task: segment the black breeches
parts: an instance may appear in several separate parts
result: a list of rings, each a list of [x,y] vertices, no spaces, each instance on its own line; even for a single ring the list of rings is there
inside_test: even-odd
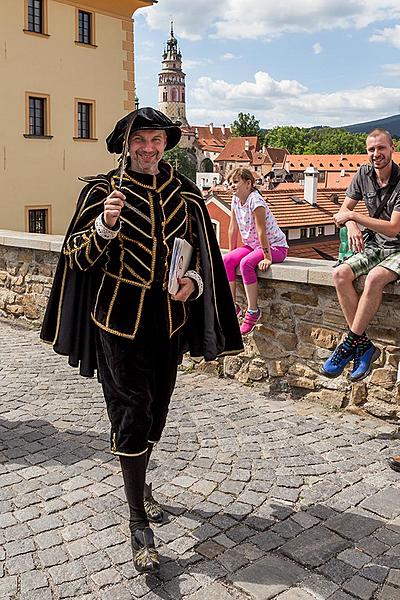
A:
[[[179,333],[169,339],[164,322],[160,324],[160,314],[153,310],[147,320],[148,327],[133,340],[114,335],[100,329],[98,330],[97,345],[99,373],[111,426],[111,448],[115,454],[132,456],[146,453],[149,443],[157,442],[160,438],[165,425],[171,396],[175,387],[179,350]]]

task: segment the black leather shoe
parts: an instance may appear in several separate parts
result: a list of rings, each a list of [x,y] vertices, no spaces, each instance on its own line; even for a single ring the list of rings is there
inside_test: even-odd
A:
[[[387,461],[390,467],[394,470],[400,472],[400,456],[396,456],[388,459],[388,461]]]
[[[144,506],[147,518],[151,522],[155,523],[159,523],[163,522],[164,516],[164,512],[162,507],[154,498],[152,494],[152,484],[145,484],[144,497]]]
[[[134,531],[131,535],[131,540],[133,556],[133,562],[137,571],[141,573],[157,573],[159,569],[159,556],[157,551],[155,548],[153,532],[148,526],[147,528]]]

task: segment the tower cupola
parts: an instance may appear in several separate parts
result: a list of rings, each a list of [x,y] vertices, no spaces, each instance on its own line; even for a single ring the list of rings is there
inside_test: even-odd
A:
[[[171,20],[170,36],[167,41],[162,57],[162,69],[159,75],[159,96],[158,109],[175,121],[180,121],[182,125],[188,126],[186,115],[185,80],[186,75],[182,70],[182,54],[178,46],[178,42],[174,33],[174,24]]]

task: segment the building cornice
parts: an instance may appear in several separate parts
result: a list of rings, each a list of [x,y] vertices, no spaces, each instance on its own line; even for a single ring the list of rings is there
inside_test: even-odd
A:
[[[137,9],[151,6],[156,3],[156,0],[114,0],[111,2],[108,0],[82,0],[82,2],[78,0],[53,0],[56,2],[74,6],[108,16],[118,18],[131,18],[133,14]]]

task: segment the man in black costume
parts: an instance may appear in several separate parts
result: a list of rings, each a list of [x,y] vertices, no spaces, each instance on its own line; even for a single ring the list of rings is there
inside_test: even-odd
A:
[[[201,193],[193,183],[162,160],[164,151],[177,145],[181,136],[181,129],[162,113],[151,108],[142,108],[121,119],[107,139],[108,151],[121,154],[125,145],[130,150],[127,165],[103,175],[86,178],[87,184],[80,195],[75,214],[65,239],[41,333],[42,339],[51,342],[56,352],[68,355],[71,366],[79,366],[81,375],[92,377],[96,368],[102,385],[111,426],[111,451],[119,456],[130,513],[130,527],[134,565],[139,572],[154,572],[158,570],[159,560],[149,522],[162,522],[162,507],[153,499],[151,486],[145,483],[146,470],[153,446],[160,438],[166,421],[170,399],[174,388],[178,366],[184,352],[212,361],[219,355],[241,352],[242,343],[235,312],[219,249]],[[173,243],[176,237],[184,238],[193,246],[190,268],[180,280],[179,291],[172,297],[167,290]]]

